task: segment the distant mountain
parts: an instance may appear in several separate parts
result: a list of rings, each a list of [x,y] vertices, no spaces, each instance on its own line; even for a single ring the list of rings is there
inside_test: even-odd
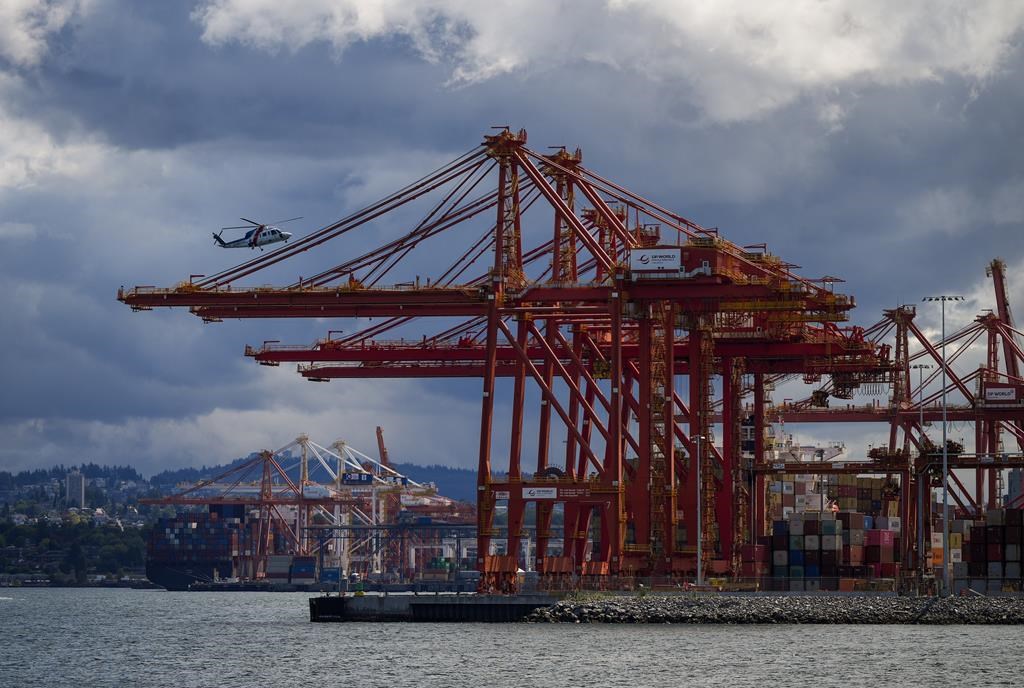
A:
[[[71,470],[77,469],[88,479],[104,479],[112,486],[114,482],[124,480],[145,481],[144,477],[130,466],[109,466],[85,463],[78,466],[68,466],[60,465],[49,468],[24,471],[14,474],[0,470],[0,491],[12,490],[26,486],[43,484],[53,480],[62,481]],[[391,466],[398,472],[419,483],[434,483],[441,495],[458,500],[475,503],[477,491],[477,478],[475,470],[438,465],[421,465],[410,463],[395,463]],[[148,482],[161,493],[170,493],[176,485],[183,483],[194,483],[215,477],[254,457],[250,456],[236,459],[226,464],[165,470],[152,476]],[[290,479],[299,480],[299,469],[296,457],[285,457],[282,462]],[[257,479],[254,474],[244,479]]]
[[[410,463],[395,463],[391,466],[398,472],[419,483],[433,482],[441,495],[454,499],[471,502],[476,501],[476,471],[439,465],[424,466]],[[253,457],[243,457],[226,464],[164,471],[153,476],[150,480],[151,484],[165,491],[182,482],[191,483],[212,478]],[[286,471],[291,479],[297,480],[299,476],[299,467],[289,465]]]
[[[153,475],[150,479],[150,483],[154,486],[165,490],[181,483],[193,483],[212,478],[226,471],[232,467],[249,460],[253,456],[237,458],[229,463],[210,466],[203,465],[199,468],[185,468],[166,470]]]
[[[472,503],[476,502],[477,486],[477,474],[475,470],[436,465],[423,466],[405,463],[396,463],[391,465],[396,471],[417,482],[432,482],[436,484],[440,494],[446,497]]]

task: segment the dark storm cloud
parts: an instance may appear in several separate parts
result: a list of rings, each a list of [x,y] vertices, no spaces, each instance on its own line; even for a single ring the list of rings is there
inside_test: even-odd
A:
[[[180,3],[104,3],[95,8],[88,21],[68,36],[35,76],[36,92],[22,104],[22,110],[41,114],[60,127],[69,111],[89,130],[101,132],[111,143],[129,148],[167,148],[196,142],[229,139],[244,147],[255,142],[323,156],[368,149],[394,136],[413,136],[418,128],[415,123],[424,102],[438,97],[443,71],[414,57],[400,39],[353,47],[340,62],[333,59],[326,48],[317,45],[292,53],[287,50],[269,53],[236,46],[211,47],[202,43],[188,6]]]
[[[83,145],[70,164],[0,189],[1,223],[13,223],[0,256],[0,308],[12,332],[0,369],[7,393],[0,402],[0,419],[19,439],[0,456],[0,468],[32,465],[35,443],[45,436],[50,458],[81,445],[105,452],[130,451],[185,463],[192,444],[166,448],[222,411],[236,414],[218,423],[258,422],[294,434],[302,418],[332,411],[340,416],[377,403],[370,395],[400,390],[465,404],[466,414],[441,421],[452,436],[476,436],[472,383],[355,386],[311,386],[284,370],[270,372],[241,359],[242,345],[269,339],[306,343],[334,328],[353,330],[355,323],[248,321],[205,326],[183,312],[132,313],[112,299],[118,284],[170,285],[194,272],[211,273],[249,256],[213,250],[208,232],[242,214],[270,219],[304,214],[303,231],[325,224],[475,145],[492,124],[528,128],[531,147],[582,146],[586,165],[742,244],[764,242],[810,277],[833,273],[849,280],[838,289],[858,296],[857,324],[872,324],[883,308],[939,291],[967,291],[983,279],[984,264],[997,254],[1018,265],[1024,258],[1021,218],[1013,214],[1012,192],[1024,182],[1019,150],[1024,139],[1021,47],[1012,48],[1001,68],[982,81],[946,70],[934,78],[883,83],[868,77],[844,77],[835,88],[813,84],[748,117],[708,118],[707,88],[688,75],[670,78],[599,60],[572,60],[450,84],[458,65],[448,54],[427,62],[409,37],[386,34],[338,50],[319,42],[266,49],[231,42],[205,43],[190,7],[174,3],[104,2],[54,37],[38,66],[13,70],[3,107],[6,116],[38,124],[57,152]],[[283,282],[338,262],[404,228],[397,220],[288,264],[265,280]],[[396,393],[378,401],[395,423],[416,427],[419,410]],[[419,440],[407,445],[426,459],[472,463]],[[451,247],[426,248],[411,269],[420,270]]]

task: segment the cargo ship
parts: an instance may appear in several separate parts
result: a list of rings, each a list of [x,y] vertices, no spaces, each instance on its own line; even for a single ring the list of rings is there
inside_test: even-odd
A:
[[[174,516],[158,519],[147,544],[146,575],[151,582],[168,590],[188,590],[192,583],[208,583],[236,576],[245,566],[251,538],[246,525],[245,508],[235,505],[209,505],[208,511],[183,511]]]

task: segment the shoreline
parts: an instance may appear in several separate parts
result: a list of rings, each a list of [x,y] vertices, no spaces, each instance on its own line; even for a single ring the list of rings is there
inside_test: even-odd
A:
[[[536,610],[526,617],[526,623],[684,624],[721,624],[725,625],[790,624],[1005,625],[1024,625],[1024,597],[973,597],[821,596],[763,596],[751,597],[704,595],[649,595],[633,597],[612,597],[579,601],[563,600],[549,607]]]

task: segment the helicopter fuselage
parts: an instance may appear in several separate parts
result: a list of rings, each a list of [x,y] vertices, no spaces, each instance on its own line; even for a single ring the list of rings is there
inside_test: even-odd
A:
[[[255,248],[286,241],[293,235],[289,232],[283,231],[276,227],[268,225],[262,225],[249,231],[241,238],[230,241],[225,241],[218,232],[213,235],[218,246],[222,248]]]

